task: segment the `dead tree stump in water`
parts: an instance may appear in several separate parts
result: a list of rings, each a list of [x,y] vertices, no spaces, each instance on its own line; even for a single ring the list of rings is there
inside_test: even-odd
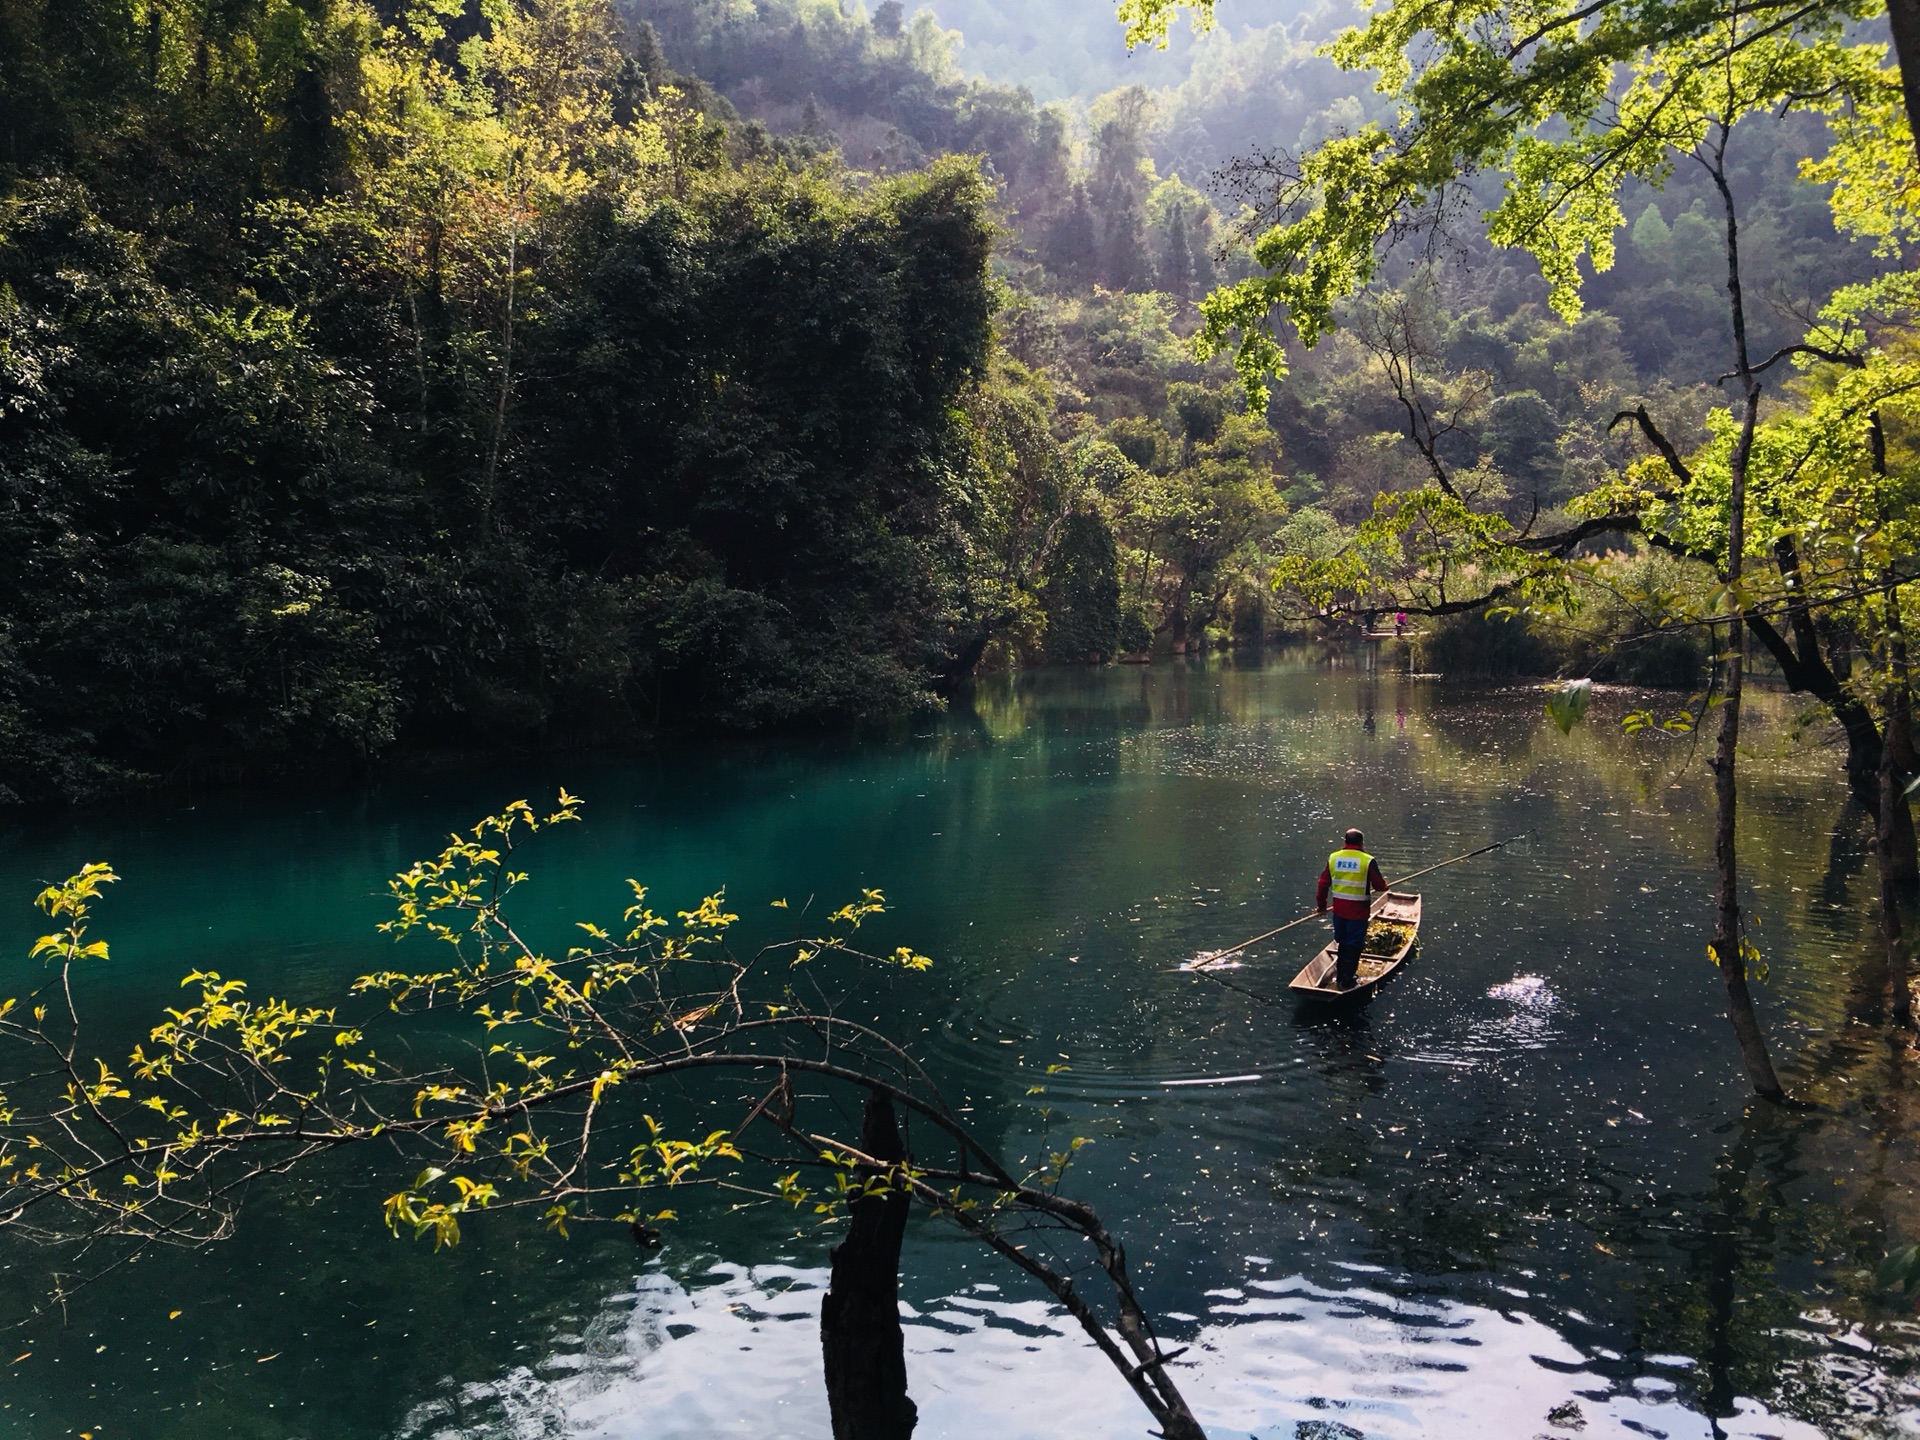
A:
[[[917,1421],[917,1409],[907,1393],[903,1335],[898,1310],[899,1258],[912,1195],[901,1185],[882,1195],[860,1197],[849,1204],[850,1224],[845,1240],[833,1250],[830,1286],[822,1307],[821,1328],[825,1374],[834,1440],[909,1440]],[[905,1160],[905,1151],[892,1102],[877,1091],[869,1093],[863,1116],[861,1146],[866,1155],[892,1164]]]

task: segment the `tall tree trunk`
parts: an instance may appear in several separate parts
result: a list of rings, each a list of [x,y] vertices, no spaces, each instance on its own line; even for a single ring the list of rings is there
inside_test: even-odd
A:
[[[1893,695],[1886,721],[1883,748],[1894,774],[1904,782],[1920,771],[1920,758],[1916,757],[1913,730],[1913,693],[1908,653],[1896,590],[1890,591],[1887,623],[1893,664]],[[1886,852],[1894,883],[1904,902],[1911,903],[1920,891],[1920,863],[1916,863],[1916,839],[1913,815],[1902,784],[1891,799],[1891,815],[1882,821],[1889,839]]]
[[[1886,8],[1895,55],[1900,69],[1904,100],[1918,154],[1920,154],[1920,0],[1887,0]]]
[[[978,620],[973,631],[956,649],[955,654],[932,676],[931,687],[940,696],[951,696],[963,682],[973,676],[993,636],[994,626],[991,617]]]
[[[503,310],[501,370],[491,439],[483,468],[481,504],[483,535],[490,537],[493,531],[498,474],[514,380],[515,307],[517,294],[518,240],[519,220],[517,208],[509,223],[506,291]],[[518,201],[511,189],[515,176],[509,171],[509,204]]]
[[[908,1394],[898,1302],[899,1256],[912,1197],[904,1184],[883,1195],[856,1199],[849,1204],[850,1224],[846,1238],[833,1252],[830,1285],[822,1306],[821,1327],[825,1374],[834,1440],[909,1440],[917,1421],[917,1409]],[[865,1154],[895,1164],[906,1157],[892,1102],[876,1090],[869,1093],[863,1116],[861,1145]]]
[[[1736,833],[1737,805],[1737,751],[1743,694],[1746,606],[1741,594],[1744,556],[1747,475],[1762,390],[1752,368],[1747,340],[1739,259],[1737,212],[1725,172],[1725,150],[1731,127],[1722,123],[1710,168],[1723,200],[1730,309],[1733,324],[1737,375],[1742,385],[1742,428],[1729,460],[1727,591],[1731,622],[1728,626],[1721,725],[1714,760],[1716,807],[1715,841],[1716,913],[1713,952],[1727,992],[1729,1015],[1754,1092],[1770,1100],[1785,1099],[1751,1000],[1739,903]]]
[[[1916,833],[1911,809],[1899,786],[1889,794],[1884,785],[1888,771],[1903,778],[1914,773],[1910,737],[1903,747],[1890,732],[1897,726],[1911,736],[1911,691],[1902,686],[1895,713],[1888,716],[1888,734],[1878,769],[1880,807],[1877,823],[1882,867],[1899,893],[1910,899],[1920,887],[1920,867],[1916,867]]]
[[[1169,610],[1166,621],[1166,628],[1169,639],[1169,647],[1172,654],[1183,655],[1188,651],[1190,630],[1188,608],[1188,597],[1183,576],[1181,585]]]

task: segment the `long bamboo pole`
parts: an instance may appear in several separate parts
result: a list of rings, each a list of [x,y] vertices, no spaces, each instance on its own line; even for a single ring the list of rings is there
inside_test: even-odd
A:
[[[1321,912],[1315,910],[1232,947],[1202,954],[1180,968],[1187,971],[1203,970],[1270,938],[1317,918]],[[1403,884],[1444,867],[1497,850],[1520,839],[1522,834],[1499,840],[1471,851],[1442,860],[1401,877],[1397,884]]]

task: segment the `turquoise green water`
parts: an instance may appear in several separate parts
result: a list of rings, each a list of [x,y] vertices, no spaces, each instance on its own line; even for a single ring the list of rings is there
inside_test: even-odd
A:
[[[0,994],[22,984],[36,883],[104,857],[126,877],[100,915],[116,958],[89,1007],[108,1028],[144,1021],[188,968],[213,968],[307,1000],[392,957],[375,933],[385,876],[500,802],[566,785],[587,800],[586,824],[542,844],[526,899],[542,924],[617,912],[628,874],[677,907],[720,885],[749,917],[775,897],[839,899],[874,884],[894,903],[881,937],[934,955],[935,971],[874,986],[861,1004],[919,1052],[1008,1154],[1027,1157],[1068,1132],[1092,1137],[1069,1181],[1127,1239],[1146,1300],[1189,1353],[1181,1382],[1216,1435],[1525,1436],[1589,1435],[1907,1435],[1915,1427],[1914,1327],[1867,1297],[1863,1268],[1916,1228],[1910,1080],[1874,1029],[1870,862],[1840,818],[1834,752],[1795,745],[1784,705],[1756,716],[1745,824],[1757,934],[1773,965],[1762,1012],[1803,1110],[1750,1108],[1709,965],[1705,768],[1685,743],[1624,738],[1614,695],[1570,738],[1543,719],[1538,694],[1372,674],[1352,659],[1297,655],[1265,663],[1030,673],[987,681],[949,716],[884,736],[687,749],[640,762],[583,761],[30,822],[0,838]],[[7,1332],[0,1367],[0,1433],[24,1436],[827,1436],[814,1326],[831,1235],[768,1212],[685,1214],[654,1257],[602,1237],[561,1241],[510,1215],[479,1219],[452,1255],[390,1238],[378,1219],[392,1177],[366,1156],[256,1194],[236,1239],[202,1255],[154,1255],[74,1295],[64,1318]],[[910,1378],[925,1436],[1142,1436],[1148,1421],[1114,1373],[1023,1277],[929,1223],[912,1230],[903,1262]],[[1177,971],[1178,962],[1298,914],[1329,845],[1348,822],[1363,825],[1389,876],[1500,836],[1533,831],[1526,845],[1431,876],[1420,954],[1361,1017],[1332,1024]],[[1318,938],[1302,929],[1231,974],[1235,985],[1275,998]],[[0,1282],[15,1301],[45,1287],[40,1258],[0,1246]],[[1026,1094],[1062,1056],[1073,1069]]]

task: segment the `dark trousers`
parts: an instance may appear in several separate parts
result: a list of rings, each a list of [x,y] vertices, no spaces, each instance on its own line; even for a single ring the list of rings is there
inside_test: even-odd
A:
[[[1335,915],[1331,917],[1336,945],[1335,985],[1342,989],[1351,988],[1357,981],[1359,961],[1364,945],[1369,922],[1366,918],[1348,919]]]

